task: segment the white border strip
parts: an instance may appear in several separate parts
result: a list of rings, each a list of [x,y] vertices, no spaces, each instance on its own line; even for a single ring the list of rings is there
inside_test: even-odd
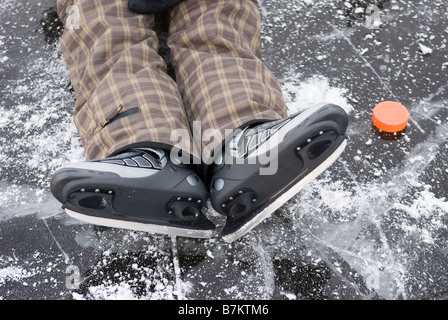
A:
[[[200,238],[212,238],[215,234],[215,230],[199,230],[185,229],[174,227],[157,225],[153,224],[148,224],[123,220],[118,220],[86,215],[73,211],[69,209],[65,209],[66,213],[73,218],[83,221],[87,223],[109,227],[153,233],[177,236],[185,237]]]

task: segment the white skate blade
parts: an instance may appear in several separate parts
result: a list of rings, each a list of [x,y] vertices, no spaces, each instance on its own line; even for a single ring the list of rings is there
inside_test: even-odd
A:
[[[215,230],[204,230],[186,229],[174,227],[158,225],[154,224],[148,224],[123,220],[111,219],[87,215],[73,211],[69,209],[65,209],[66,213],[73,218],[91,224],[114,228],[125,229],[129,230],[140,231],[157,234],[161,234],[184,237],[195,238],[210,238],[216,235]]]
[[[268,217],[276,210],[298,193],[304,186],[313,180],[332,165],[337,160],[344,150],[347,144],[346,138],[337,149],[324,161],[320,165],[310,172],[296,184],[280,196],[258,214],[257,217],[249,221],[243,226],[235,232],[222,237],[224,241],[229,243],[238,239],[246,234]]]

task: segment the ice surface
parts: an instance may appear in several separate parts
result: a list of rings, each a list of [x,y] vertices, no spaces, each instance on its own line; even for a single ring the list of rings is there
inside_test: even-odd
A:
[[[263,56],[266,63],[281,82],[289,113],[300,111],[312,104],[326,101],[341,105],[350,115],[349,145],[339,160],[270,218],[241,240],[228,245],[218,238],[203,240],[176,238],[88,225],[69,218],[48,191],[51,173],[63,163],[84,159],[84,153],[72,121],[71,111],[75,99],[65,63],[58,49],[59,26],[55,19],[54,0],[36,2],[0,1],[0,161],[0,299],[314,299],[446,299],[448,290],[448,128],[448,89],[446,61],[448,8],[445,1],[378,1],[381,23],[378,29],[366,29],[366,6],[363,1],[290,0],[258,1],[263,19]],[[408,107],[411,118],[404,136],[381,137],[371,127],[371,110],[375,104],[388,99],[398,100]],[[68,266],[79,267],[79,288],[70,288]],[[209,208],[208,215],[221,227],[224,219]]]

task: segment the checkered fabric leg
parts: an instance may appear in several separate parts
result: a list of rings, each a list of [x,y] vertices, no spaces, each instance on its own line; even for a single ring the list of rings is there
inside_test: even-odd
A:
[[[103,158],[120,150],[133,146],[172,146],[171,133],[176,129],[190,130],[177,85],[165,72],[165,63],[158,53],[158,42],[156,34],[152,29],[154,22],[154,15],[138,15],[128,10],[128,0],[58,0],[58,13],[65,26],[60,48],[69,68],[73,87],[77,98],[74,110],[74,121],[84,145],[88,159]],[[73,23],[76,15],[79,21],[79,26]]]
[[[261,18],[257,7],[251,0],[186,0],[170,11],[170,31],[168,42],[171,52],[171,58],[186,112],[190,121],[200,121],[202,133],[209,129],[217,129],[223,138],[227,129],[236,129],[248,123],[259,120],[272,120],[285,117],[287,113],[282,90],[278,81],[261,60]],[[202,144],[203,149],[209,142],[204,140]]]

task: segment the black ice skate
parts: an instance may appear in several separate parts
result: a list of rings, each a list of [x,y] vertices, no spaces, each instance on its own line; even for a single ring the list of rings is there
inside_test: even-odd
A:
[[[72,163],[58,170],[54,175],[51,182],[51,190],[54,196],[62,203],[65,210],[70,216],[89,223],[106,226],[180,236],[202,238],[211,237],[214,233],[215,225],[203,215],[202,209],[208,198],[207,188],[200,178],[188,167],[175,165],[167,158],[162,150],[154,149],[134,150],[101,160]]]
[[[215,166],[211,176],[210,191],[211,203],[215,210],[228,217],[222,232],[223,239],[228,242],[234,241],[244,235],[268,217],[298,192],[309,182],[315,178],[332,164],[342,153],[346,145],[346,138],[345,134],[348,123],[348,118],[346,112],[338,106],[331,104],[314,106],[302,112],[280,120],[267,122],[252,128],[248,128],[236,135],[226,144],[224,154]]]

